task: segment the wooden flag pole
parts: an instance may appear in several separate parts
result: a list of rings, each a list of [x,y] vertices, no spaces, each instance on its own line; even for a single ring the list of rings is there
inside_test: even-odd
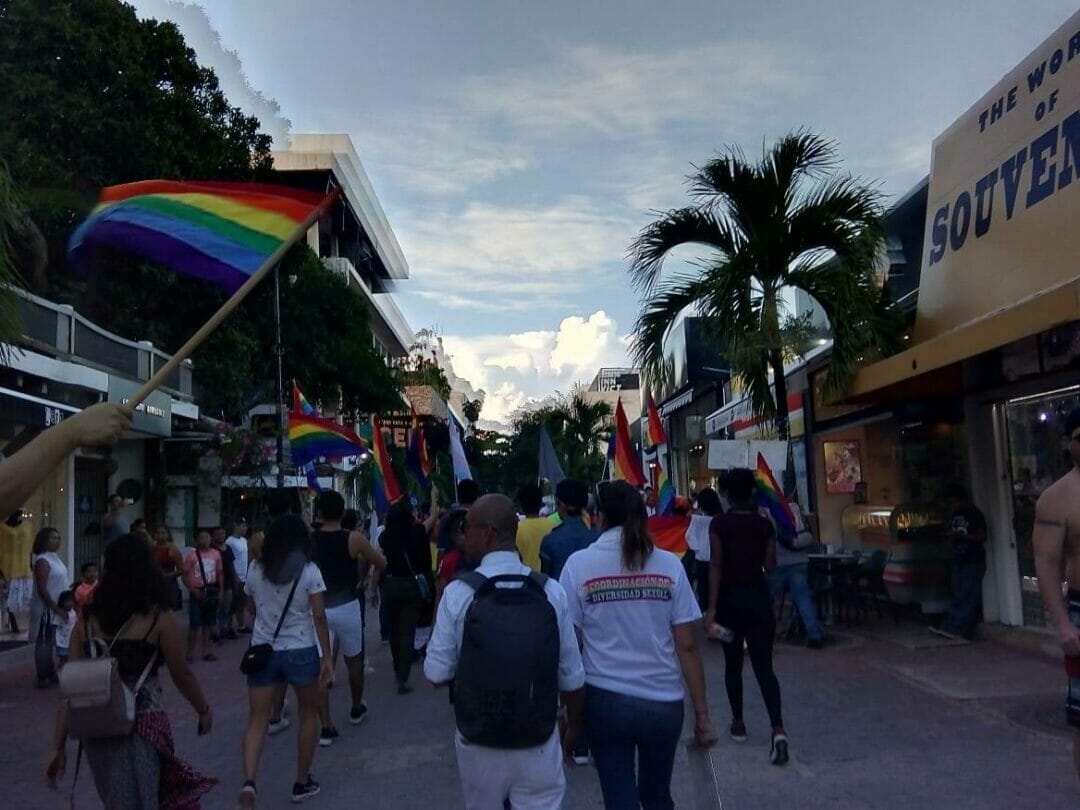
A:
[[[126,406],[133,410],[166,381],[184,361],[192,355],[212,332],[228,317],[284,256],[287,251],[298,241],[340,195],[340,188],[334,188],[286,241],[282,243],[244,283],[194,335],[131,397]]]

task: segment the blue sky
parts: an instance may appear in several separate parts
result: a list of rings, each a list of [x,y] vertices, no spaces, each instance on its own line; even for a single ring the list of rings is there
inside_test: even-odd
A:
[[[217,70],[232,101],[257,114],[279,140],[291,132],[345,132],[351,136],[410,263],[411,279],[400,286],[399,303],[414,328],[436,326],[459,374],[489,393],[484,415],[499,422],[528,401],[590,378],[598,367],[625,363],[625,340],[639,308],[626,280],[625,250],[652,211],[684,204],[684,175],[727,143],[757,155],[764,142],[795,128],[808,127],[836,140],[846,168],[874,182],[896,199],[929,171],[931,140],[1076,10],[1064,0],[871,3],[848,0],[726,2],[722,0],[543,0],[397,0],[391,3],[341,0],[202,0],[196,3],[136,0],[140,14],[175,19],[203,61]]]

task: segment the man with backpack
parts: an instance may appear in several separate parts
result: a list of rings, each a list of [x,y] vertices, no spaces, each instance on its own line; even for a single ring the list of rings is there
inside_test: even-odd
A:
[[[505,806],[558,810],[567,786],[562,764],[583,724],[584,672],[576,634],[568,614],[566,594],[556,581],[533,571],[518,558],[516,543],[518,521],[513,503],[502,494],[481,497],[467,512],[463,550],[467,558],[480,563],[475,571],[463,573],[445,589],[424,665],[425,676],[436,686],[453,682],[455,693],[456,749],[466,808],[476,810]],[[559,693],[567,710],[567,731],[560,746],[558,722]]]

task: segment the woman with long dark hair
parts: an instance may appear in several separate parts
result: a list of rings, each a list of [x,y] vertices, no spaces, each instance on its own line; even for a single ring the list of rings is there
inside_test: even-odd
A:
[[[427,593],[433,595],[431,551],[424,525],[416,520],[411,505],[403,499],[391,506],[386,518],[386,526],[379,539],[380,545],[387,562],[380,581],[380,592],[387,619],[394,670],[399,695],[413,691],[408,682],[414,658],[414,646],[417,624],[424,604],[417,576],[427,579]]]
[[[585,733],[596,764],[606,807],[612,810],[631,808],[674,808],[670,784],[684,717],[684,680],[695,711],[695,736],[698,744],[709,745],[716,741],[708,711],[703,666],[694,631],[702,616],[681,561],[672,553],[655,548],[646,527],[646,506],[640,494],[625,481],[603,482],[598,489],[602,535],[588,547],[569,556],[560,579],[568,598],[570,616],[581,634],[586,681]],[[563,746],[569,751],[574,744],[575,730],[569,730]]]
[[[780,766],[788,762],[788,741],[782,722],[780,687],[772,663],[775,622],[766,573],[776,568],[775,531],[771,522],[757,512],[755,475],[748,469],[736,469],[729,474],[727,484],[730,507],[727,513],[715,517],[710,527],[711,558],[709,600],[706,628],[713,632],[717,622],[732,631],[732,637],[723,644],[725,659],[725,684],[732,715],[729,733],[735,741],[744,742],[747,734],[743,716],[743,695],[742,672],[744,656],[744,642],[769,715],[772,731],[771,762]]]
[[[100,799],[109,810],[143,810],[147,808],[198,808],[200,798],[217,783],[175,756],[170,721],[165,711],[158,671],[164,662],[176,687],[197,713],[199,735],[209,733],[212,724],[211,711],[199,683],[186,662],[184,633],[172,617],[169,590],[143,536],[127,534],[108,544],[104,553],[104,571],[83,619],[76,624],[71,637],[69,664],[88,655],[87,638],[102,640],[117,661],[121,678],[133,689],[144,672],[148,673],[136,696],[135,729],[126,737],[86,740],[83,747]],[[46,775],[54,788],[66,767],[67,710],[61,705],[56,725],[53,755]]]
[[[244,783],[239,798],[240,807],[253,807],[256,799],[256,780],[262,748],[276,700],[275,693],[281,685],[291,685],[296,696],[299,716],[297,777],[292,790],[292,802],[301,802],[319,793],[321,787],[312,777],[310,770],[320,732],[319,711],[323,689],[332,677],[331,650],[323,596],[326,587],[318,566],[312,560],[312,544],[309,528],[298,515],[287,514],[275,520],[267,530],[260,557],[249,569],[245,592],[250,597],[249,608],[255,610],[251,645],[269,644],[273,650],[265,669],[248,676],[249,696],[249,719],[243,742]]]
[[[33,586],[30,606],[29,627],[29,641],[48,651],[36,656],[37,686],[41,688],[54,684],[57,680],[55,668],[52,663],[52,653],[55,625],[64,617],[57,601],[60,594],[68,588],[71,582],[69,570],[58,554],[61,543],[60,531],[52,527],[44,527],[37,532],[32,549],[31,564]]]

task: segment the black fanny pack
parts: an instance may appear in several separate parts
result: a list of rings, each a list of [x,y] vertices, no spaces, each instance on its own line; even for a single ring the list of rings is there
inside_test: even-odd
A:
[[[272,644],[279,635],[299,583],[300,575],[294,581],[283,608],[270,643],[265,643],[249,646],[240,663],[240,671],[246,675],[253,675],[263,671],[269,664],[273,651]]]

